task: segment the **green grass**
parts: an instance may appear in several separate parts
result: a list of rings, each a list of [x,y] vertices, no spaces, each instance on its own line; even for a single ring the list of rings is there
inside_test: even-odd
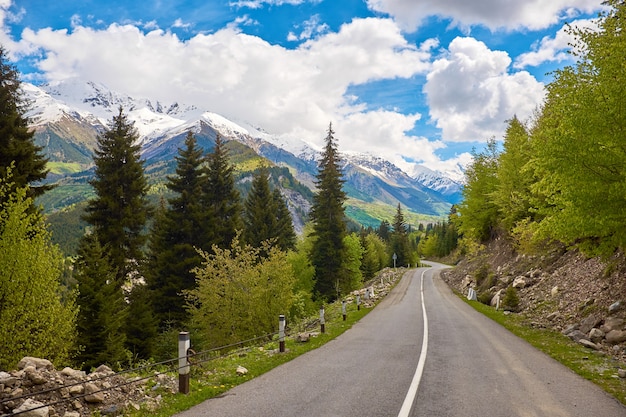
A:
[[[78,163],[60,162],[48,162],[47,167],[51,173],[58,174],[71,174],[83,171],[84,169],[83,165]]]
[[[613,358],[587,348],[573,341],[559,332],[548,329],[532,327],[528,319],[522,314],[507,314],[494,308],[475,301],[469,301],[462,297],[460,297],[478,311],[501,325],[514,334],[528,342],[533,346],[569,368],[582,377],[596,384],[626,406],[626,396],[625,381],[617,376],[618,367],[626,367],[626,364],[620,363]]]
[[[157,411],[144,409],[133,411],[130,415],[136,417],[168,417],[174,414],[188,409],[206,400],[222,394],[232,388],[267,372],[278,366],[319,347],[343,333],[371,311],[371,308],[362,307],[359,311],[354,304],[348,304],[346,321],[343,321],[340,302],[325,307],[325,333],[311,338],[305,343],[298,343],[292,337],[287,337],[285,341],[285,353],[278,352],[279,345],[277,337],[262,346],[255,346],[243,348],[222,357],[218,357],[202,364],[192,367],[190,386],[190,393],[186,395],[162,393],[163,399],[161,404]],[[244,367],[249,371],[245,376],[236,375],[236,368],[240,365]],[[298,333],[297,329],[292,330],[293,335]]]

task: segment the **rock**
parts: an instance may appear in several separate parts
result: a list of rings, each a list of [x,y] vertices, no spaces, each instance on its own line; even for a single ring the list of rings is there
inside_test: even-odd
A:
[[[73,369],[69,367],[65,367],[61,372],[62,375],[76,379],[82,379],[86,377],[86,373],[83,371]]]
[[[49,407],[45,406],[45,404],[41,403],[29,398],[19,407],[13,410],[13,414],[18,414],[22,417],[49,417]]]
[[[309,341],[310,339],[310,334],[308,333],[300,333],[295,337],[295,341],[301,343],[305,343]]]
[[[572,325],[568,325],[562,332],[562,334],[566,335],[566,336],[573,332],[573,331],[578,330],[578,327],[580,327],[576,324],[570,324]]]
[[[599,316],[591,315],[587,317],[580,323],[579,330],[584,333],[589,333],[592,328],[594,328],[602,322],[602,320]]]
[[[618,369],[618,377],[622,378],[626,378],[626,369]]]
[[[605,337],[605,333],[601,330],[597,328],[594,328],[590,330],[589,334],[589,338],[592,342],[597,343],[601,342],[604,338]]]
[[[35,367],[31,365],[28,365],[24,370],[27,378],[35,385],[40,385],[44,384],[48,381],[47,380],[41,373],[42,372],[37,371]]]
[[[546,317],[547,320],[552,321],[553,321],[559,317],[559,312],[557,311],[550,314]]]
[[[82,395],[84,393],[84,389],[83,385],[74,385],[69,388],[69,393],[74,396]]]
[[[18,369],[23,369],[30,365],[35,367],[35,369],[44,369],[53,370],[54,368],[53,364],[49,360],[27,356],[27,357],[22,358],[18,364]]]
[[[552,297],[556,297],[559,293],[559,289],[560,290],[558,286],[554,286],[551,290],[551,295]]]
[[[80,414],[80,413],[72,411],[68,412],[64,412],[66,413],[62,416],[65,417],[81,417]]]
[[[599,346],[592,342],[592,341],[582,338],[584,339],[581,339],[577,342],[584,346],[591,349],[595,350],[599,350]]]
[[[566,335],[572,340],[578,342],[582,339],[586,339],[586,335],[579,330],[573,330],[573,331],[567,334]]]
[[[607,343],[612,344],[618,344],[626,341],[626,331],[620,330],[612,330],[606,334],[605,338]]]
[[[237,375],[238,375],[242,376],[247,374],[248,372],[248,371],[245,367],[241,366],[238,366],[236,370]]]
[[[527,282],[524,276],[519,276],[517,277],[516,277],[512,284],[513,288],[524,288],[527,286]]]
[[[114,416],[119,414],[120,412],[121,411],[119,406],[117,405],[112,405],[110,406],[105,408],[101,410],[101,414],[104,415],[112,415]]]
[[[621,301],[617,301],[609,306],[608,310],[609,314],[614,314],[621,310],[624,306],[624,303]]]
[[[111,368],[105,365],[101,365],[93,372],[104,376],[106,376],[111,375],[115,373]]]
[[[6,372],[0,372],[0,385],[2,385],[6,387],[14,387],[17,382],[18,380],[19,379]]]
[[[599,328],[606,333],[608,333],[612,330],[622,330],[623,326],[624,326],[624,319],[615,317],[610,317],[606,319],[605,318],[604,324]]]
[[[92,383],[86,383],[85,386],[85,394],[86,394],[84,398],[86,402],[91,403],[102,403],[105,398],[104,392],[99,392],[100,390],[96,384]]]

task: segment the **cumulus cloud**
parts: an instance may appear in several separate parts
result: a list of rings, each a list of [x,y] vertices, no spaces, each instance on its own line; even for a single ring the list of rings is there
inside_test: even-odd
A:
[[[79,26],[70,31],[47,28],[35,31],[28,29],[23,32],[21,44],[24,53],[43,55],[36,65],[49,82],[75,77],[102,82],[114,90],[140,97],[149,97],[169,102],[173,100],[198,105],[237,120],[245,120],[276,134],[293,135],[321,145],[329,121],[341,126],[341,149],[384,149],[383,142],[398,149],[417,146],[424,149],[426,142],[407,138],[404,132],[413,128],[418,116],[376,112],[362,113],[363,108],[345,94],[349,86],[377,80],[425,74],[429,67],[431,43],[421,49],[408,43],[391,19],[357,19],[342,26],[338,32],[327,33],[304,42],[293,50],[269,43],[258,37],[245,34],[230,25],[212,34],[198,34],[188,40],[182,40],[169,31],[155,30],[146,33],[134,25],[111,25],[103,30]]]
[[[430,115],[442,132],[443,141],[483,141],[494,136],[499,137],[504,129],[504,121],[516,115],[522,120],[530,116],[534,110],[543,100],[545,93],[544,86],[527,72],[523,71],[509,73],[511,59],[506,52],[489,50],[485,44],[472,38],[462,38],[458,37],[450,43],[447,54],[434,62],[424,87],[430,108]]]
[[[588,29],[592,30],[597,28],[597,20],[582,19],[572,22],[569,26],[565,26],[558,31],[554,37],[546,36],[533,46],[533,50],[522,54],[516,58],[514,68],[521,68],[537,66],[547,62],[561,62],[572,58],[567,52],[571,49],[570,45],[575,41],[575,37],[570,32],[569,28]]]
[[[597,0],[518,0],[514,1],[490,0],[473,1],[461,0],[422,0],[418,2],[414,0],[367,0],[368,7],[372,10],[390,15],[406,30],[412,31],[419,27],[428,16],[436,16],[451,19],[455,25],[462,27],[477,25],[483,25],[493,30],[502,28],[507,30],[528,29],[534,30],[543,29],[557,23],[564,18],[571,18],[580,13],[592,13],[600,9],[602,3]]]

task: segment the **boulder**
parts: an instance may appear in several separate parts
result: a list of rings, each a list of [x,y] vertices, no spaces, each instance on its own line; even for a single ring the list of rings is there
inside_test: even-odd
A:
[[[102,403],[105,399],[104,392],[101,392],[99,387],[93,383],[86,383],[84,389],[86,394],[84,398],[86,402],[91,403]]]
[[[27,356],[27,357],[22,358],[18,364],[18,369],[22,370],[29,366],[33,366],[37,369],[44,369],[53,370],[54,368],[53,364],[49,360]]]
[[[584,346],[591,349],[595,350],[599,350],[599,346],[594,343],[593,342],[586,339],[581,339],[577,342]]]
[[[236,370],[237,375],[238,375],[242,376],[247,374],[248,372],[248,371],[245,367],[241,366],[238,366]]]
[[[45,404],[39,402],[29,398],[19,407],[13,410],[13,414],[18,414],[22,417],[49,417],[49,407],[45,406]]]
[[[597,328],[594,328],[590,330],[589,334],[589,338],[592,342],[596,343],[600,343],[604,338],[605,337],[605,333],[601,330]]]
[[[512,286],[515,288],[521,289],[526,287],[527,286],[527,282],[526,278],[522,276],[519,276],[514,279]]]
[[[614,314],[621,310],[624,306],[624,303],[621,301],[617,301],[609,306],[608,310],[609,314]]]
[[[61,372],[62,375],[76,379],[80,380],[86,377],[86,373],[83,371],[73,369],[69,367],[65,367]]]
[[[606,334],[605,338],[607,343],[612,344],[618,344],[626,341],[626,331],[620,330],[612,330]]]
[[[602,318],[593,314],[583,319],[581,323],[580,322],[579,330],[584,333],[588,333],[602,322]]]
[[[41,372],[37,371],[35,367],[28,365],[24,370],[25,373],[27,377],[32,383],[34,385],[41,385],[46,383],[47,379],[43,376]]]
[[[587,336],[579,330],[573,330],[573,331],[565,335],[568,337],[572,340],[578,342],[582,339],[585,339]]]
[[[624,319],[615,317],[610,317],[604,320],[604,322],[600,328],[603,332],[608,333],[613,330],[622,330],[622,329],[624,325]]]

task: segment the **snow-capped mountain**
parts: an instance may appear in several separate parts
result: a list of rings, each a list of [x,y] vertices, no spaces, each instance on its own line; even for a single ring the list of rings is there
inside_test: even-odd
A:
[[[31,102],[29,116],[36,131],[36,140],[45,146],[46,152],[51,161],[62,163],[77,162],[88,170],[92,150],[96,147],[96,139],[122,107],[137,129],[144,159],[148,165],[172,161],[189,130],[193,131],[201,147],[210,150],[217,134],[229,140],[235,140],[278,166],[288,167],[298,181],[312,189],[320,151],[299,138],[274,135],[244,122],[234,122],[209,110],[176,102],[169,103],[117,93],[98,83],[73,80],[67,82],[37,86],[24,83],[23,88],[27,100]],[[461,184],[423,167],[413,177],[386,160],[366,154],[343,153],[342,158],[345,164],[344,173],[349,197],[361,201],[375,200],[395,207],[399,203],[416,213],[431,215],[444,215],[451,204],[459,201]]]

